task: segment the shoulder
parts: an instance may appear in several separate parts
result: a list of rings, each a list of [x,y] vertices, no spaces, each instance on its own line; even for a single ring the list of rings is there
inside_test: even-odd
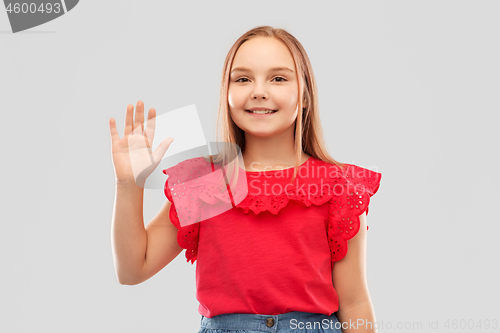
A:
[[[316,169],[318,177],[328,182],[340,183],[346,185],[346,186],[362,188],[371,195],[375,194],[378,190],[380,183],[382,174],[380,172],[372,170],[368,168],[362,167],[355,164],[346,163],[342,163],[342,166],[326,161],[321,160],[317,158],[311,157],[312,158],[310,166],[313,170]],[[325,170],[328,172],[321,172],[321,170]]]
[[[163,173],[171,177],[175,178],[175,180],[180,182],[195,178],[205,174],[211,171],[211,163],[203,157],[196,157],[194,158],[186,159],[168,168],[163,169]]]

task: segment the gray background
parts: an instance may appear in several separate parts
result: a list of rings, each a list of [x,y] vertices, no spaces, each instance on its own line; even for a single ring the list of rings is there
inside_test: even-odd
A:
[[[173,262],[149,280],[137,286],[121,286],[115,277],[111,248],[111,221],[115,191],[108,120],[114,116],[122,137],[126,106],[143,99],[146,110],[154,106],[159,114],[195,103],[208,140],[214,140],[221,70],[226,53],[237,38],[246,31],[262,23],[286,29],[301,41],[311,59],[318,83],[321,115],[329,150],[335,159],[369,168],[383,173],[381,189],[372,199],[368,221],[368,282],[378,322],[384,322],[384,331],[435,332],[427,324],[438,321],[440,331],[463,332],[467,329],[445,329],[446,320],[498,320],[499,274],[498,270],[499,192],[498,116],[500,80],[499,1],[369,1],[317,3],[275,1],[174,3],[170,1],[81,1],[71,12],[55,20],[21,33],[12,35],[5,10],[0,10],[0,78],[2,174],[2,220],[0,232],[0,332],[198,332],[200,317],[195,292],[195,266],[186,262],[184,250]],[[150,189],[145,192],[144,221],[151,221],[166,200],[162,190]],[[399,322],[408,328],[395,329]]]

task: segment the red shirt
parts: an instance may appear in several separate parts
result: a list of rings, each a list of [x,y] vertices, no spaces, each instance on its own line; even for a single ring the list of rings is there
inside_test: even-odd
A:
[[[275,315],[294,311],[298,311],[330,315],[339,309],[338,296],[332,284],[332,271],[335,261],[341,260],[347,252],[347,243],[359,230],[359,215],[368,210],[369,198],[377,192],[382,174],[347,163],[346,170],[311,156],[299,169],[296,179],[290,183],[295,168],[258,172],[243,172],[246,189],[228,186],[230,191],[223,192],[215,190],[213,182],[202,176],[214,174],[219,168],[200,157],[187,160],[162,171],[169,176],[165,184],[165,194],[172,204],[169,216],[172,222],[179,230],[177,239],[180,246],[186,249],[187,262],[196,263],[196,296],[199,302],[199,313],[206,317],[229,313],[245,313]]]

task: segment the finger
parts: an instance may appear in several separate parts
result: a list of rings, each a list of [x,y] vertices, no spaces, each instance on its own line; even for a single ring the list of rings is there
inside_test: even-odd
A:
[[[144,118],[144,104],[143,102],[139,100],[137,103],[136,110],[135,119],[134,128],[138,128],[140,125],[140,134],[144,133],[143,132],[144,126],[143,128]]]
[[[160,144],[154,152],[153,155],[155,161],[160,161],[163,157],[165,153],[168,149],[171,144],[174,140],[172,137],[168,137],[160,143]]]
[[[124,136],[130,135],[133,129],[133,115],[134,107],[132,104],[128,104],[130,105],[127,105],[126,117],[125,121]]]
[[[143,133],[142,128],[141,126],[136,126],[131,133],[131,135],[141,135],[142,137]]]
[[[148,120],[146,124],[145,134],[147,139],[149,143],[149,146],[152,147],[155,132],[155,128],[156,122],[155,124],[156,116],[156,112],[154,108],[151,108],[148,113]]]
[[[116,123],[113,117],[109,120],[109,124],[111,137],[112,144],[113,144],[120,139],[119,136],[118,132],[116,128]]]

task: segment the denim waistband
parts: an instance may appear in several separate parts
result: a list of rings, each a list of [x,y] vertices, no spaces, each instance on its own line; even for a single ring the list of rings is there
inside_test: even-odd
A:
[[[251,314],[234,313],[217,315],[211,318],[202,316],[201,321],[201,327],[211,329],[242,329],[266,332],[277,332],[289,330],[292,328],[299,328],[309,326],[313,328],[329,328],[334,330],[340,327],[335,313],[332,313],[330,316],[323,314],[294,311],[277,315]]]

